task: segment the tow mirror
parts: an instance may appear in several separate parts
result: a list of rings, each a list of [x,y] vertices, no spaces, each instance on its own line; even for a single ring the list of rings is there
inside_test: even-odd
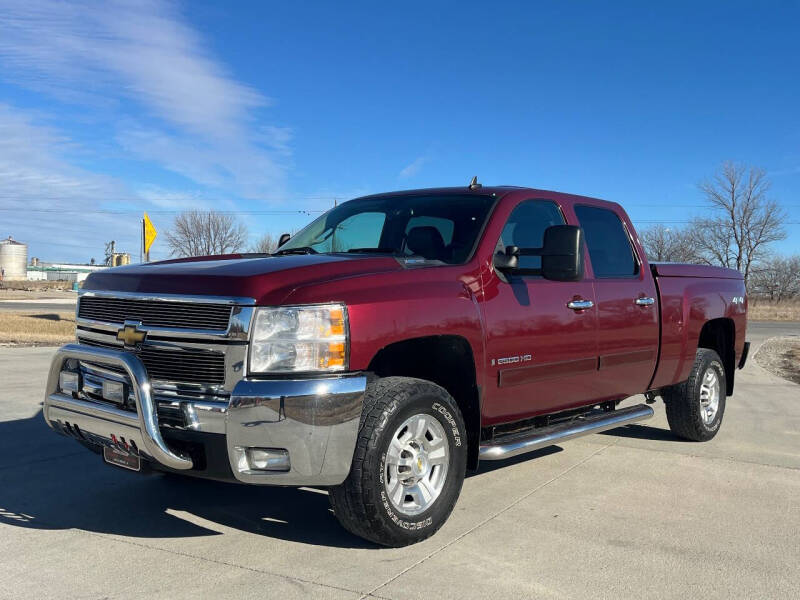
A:
[[[284,233],[280,235],[278,243],[278,247],[282,246],[283,245],[287,242],[288,242],[291,237],[292,236],[288,233]]]
[[[578,281],[582,279],[584,270],[583,233],[580,227],[572,225],[557,225],[546,228],[544,235],[544,242],[541,254],[542,260],[542,274],[547,280],[562,281]]]
[[[496,269],[502,272],[508,271],[512,271],[518,268],[519,247],[515,246],[507,246],[504,252],[499,252],[495,253],[493,261]]]

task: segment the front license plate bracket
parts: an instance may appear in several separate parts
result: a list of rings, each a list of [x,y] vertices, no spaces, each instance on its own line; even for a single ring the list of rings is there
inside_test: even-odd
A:
[[[134,454],[110,447],[104,445],[103,452],[103,457],[106,463],[138,472],[141,468],[141,461],[140,457]]]

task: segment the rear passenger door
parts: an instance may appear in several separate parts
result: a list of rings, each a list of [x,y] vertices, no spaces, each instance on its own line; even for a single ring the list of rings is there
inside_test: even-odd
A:
[[[628,225],[618,212],[610,208],[587,205],[576,205],[574,209],[580,225],[583,229],[593,272],[598,324],[597,340],[599,360],[596,384],[598,396],[604,398],[634,395],[646,391],[656,366],[659,338],[657,294],[653,277],[644,270],[644,262],[637,254]]]

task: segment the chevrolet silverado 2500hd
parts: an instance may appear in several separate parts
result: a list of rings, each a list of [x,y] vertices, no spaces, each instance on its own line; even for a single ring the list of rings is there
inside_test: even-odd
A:
[[[358,198],[331,209],[268,255],[232,255],[173,260],[111,269],[90,275],[78,300],[76,342],[59,349],[52,363],[43,411],[47,424],[101,454],[107,463],[134,470],[155,470],[250,484],[327,487],[335,515],[347,530],[383,545],[402,546],[430,536],[449,518],[468,468],[650,417],[655,396],[663,397],[670,428],[677,436],[694,441],[711,440],[719,430],[736,371],[746,362],[746,293],[740,273],[723,268],[674,264],[649,264],[628,216],[618,204],[574,195],[516,187],[483,187],[475,183],[467,187],[398,192]],[[644,393],[647,403],[621,408],[622,399]]]

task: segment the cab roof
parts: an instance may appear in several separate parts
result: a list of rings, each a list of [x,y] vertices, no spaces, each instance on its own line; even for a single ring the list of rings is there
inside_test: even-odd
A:
[[[552,199],[560,202],[579,203],[586,202],[597,206],[620,207],[618,203],[597,198],[566,193],[549,190],[545,190],[521,186],[502,185],[498,186],[483,186],[473,189],[467,186],[452,187],[425,188],[377,193],[355,198],[355,200],[371,199],[385,197],[431,195],[447,196],[449,195],[462,197],[466,195],[484,196],[488,195],[501,199],[512,194],[519,198],[527,197]]]

